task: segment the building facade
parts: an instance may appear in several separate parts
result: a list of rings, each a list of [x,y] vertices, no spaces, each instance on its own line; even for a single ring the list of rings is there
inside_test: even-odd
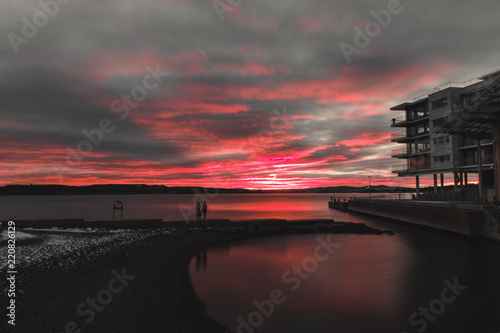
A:
[[[404,114],[391,120],[391,127],[402,129],[397,133],[393,134],[391,141],[400,144],[401,148],[392,152],[392,157],[402,161],[392,170],[400,176],[415,176],[418,189],[420,175],[434,175],[434,191],[438,190],[438,175],[441,179],[441,186],[444,186],[444,174],[453,174],[455,189],[461,184],[467,184],[469,173],[479,174],[485,186],[494,186],[494,157],[493,136],[483,129],[478,128],[477,133],[451,131],[446,128],[453,121],[468,118],[478,110],[483,108],[492,86],[498,84],[500,76],[500,71],[463,83],[450,83],[435,89],[432,93],[417,99],[412,102],[405,102],[390,109]]]

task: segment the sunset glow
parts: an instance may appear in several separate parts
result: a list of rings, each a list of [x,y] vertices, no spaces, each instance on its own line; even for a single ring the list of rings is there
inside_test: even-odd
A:
[[[288,8],[246,4],[226,12],[222,22],[209,2],[200,4],[190,1],[170,0],[161,2],[95,3],[92,9],[76,1],[67,5],[28,43],[19,44],[17,54],[10,43],[3,43],[0,58],[1,83],[0,156],[1,184],[160,184],[170,186],[197,186],[260,189],[290,189],[347,185],[367,186],[367,176],[372,176],[371,185],[414,186],[414,178],[397,178],[390,168],[399,161],[391,159],[391,150],[399,148],[390,142],[390,119],[397,116],[390,107],[449,80],[466,78],[470,69],[486,73],[491,67],[470,68],[466,51],[461,57],[436,46],[442,41],[427,39],[428,44],[421,46],[422,60],[411,56],[414,51],[400,31],[401,27],[424,34],[423,28],[405,26],[413,14],[404,13],[349,64],[337,46],[342,41],[352,42],[354,28],[368,23],[370,8],[363,10],[292,6]],[[19,17],[32,17],[38,3],[9,0],[7,4],[16,15],[2,17],[4,29],[20,34]],[[88,14],[93,16],[92,23],[80,18]],[[471,44],[467,50],[476,52],[478,48]],[[421,10],[422,4],[412,4],[415,10]],[[141,15],[148,18],[138,21],[133,18]],[[424,178],[423,185],[433,182]],[[286,16],[279,13],[294,10]]]

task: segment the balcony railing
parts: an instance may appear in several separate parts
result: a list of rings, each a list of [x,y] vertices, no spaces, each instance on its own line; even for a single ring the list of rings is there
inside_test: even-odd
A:
[[[398,164],[396,165],[392,165],[391,169],[393,173],[394,172],[407,171],[408,169],[408,168],[407,164]]]
[[[478,190],[477,186],[469,186],[467,187],[461,186],[459,192],[452,189],[439,189],[438,193],[428,192],[424,192],[419,195],[419,200],[426,201],[461,201],[478,202]]]
[[[427,135],[431,133],[427,130],[426,131],[415,133],[406,133],[406,131],[399,132],[391,134],[391,139],[392,141],[397,140],[408,138],[409,139],[416,137],[422,136],[423,135]]]
[[[406,131],[401,131],[403,132],[392,133],[391,136],[391,140],[395,140],[400,139],[407,137],[407,135]]]
[[[392,172],[409,172],[413,171],[426,170],[430,169],[430,164],[428,163],[421,163],[423,164],[416,165],[412,165],[410,166],[406,164],[403,164],[393,165],[391,169],[392,169]]]
[[[399,116],[401,117],[393,118],[391,120],[391,125],[395,125],[395,124],[407,121],[406,116]]]
[[[426,153],[430,152],[430,147],[426,148],[424,148],[416,150],[414,148],[413,150],[411,149],[409,150],[408,148],[391,150],[391,156],[406,155],[417,154]]]
[[[391,156],[403,155],[407,154],[407,150],[406,148],[404,149],[397,149],[391,150]]]
[[[464,148],[477,147],[477,143],[476,139],[468,137],[466,138],[464,138],[461,142],[459,148]],[[481,144],[483,146],[491,145],[493,142],[493,140],[482,139]]]
[[[462,158],[459,160],[459,164],[461,167],[468,166],[478,166],[478,160],[476,156],[472,157]],[[482,165],[491,164],[495,163],[494,162],[494,155],[491,155],[487,154],[489,155],[484,155],[482,158]]]
[[[422,148],[417,150],[413,152],[410,153],[414,154],[421,153],[426,153],[430,152],[431,148],[430,150],[430,147],[426,148]]]
[[[423,119],[428,117],[429,115],[430,114],[425,114],[423,115],[417,116],[413,116],[407,117],[406,115],[395,118],[392,118],[390,122],[391,126],[397,125],[401,123],[409,121],[413,121]]]

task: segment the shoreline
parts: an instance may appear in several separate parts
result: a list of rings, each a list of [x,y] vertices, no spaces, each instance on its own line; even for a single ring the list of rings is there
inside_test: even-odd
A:
[[[281,234],[314,233],[391,234],[362,224],[337,222],[328,225],[322,224],[297,225],[282,227],[240,227],[204,228],[188,227],[169,230],[165,228],[159,229],[131,230],[125,234],[100,232],[92,236],[60,232],[62,238],[73,244],[82,244],[81,254],[63,252],[65,256],[55,256],[44,258],[44,263],[48,262],[48,267],[20,267],[20,287],[23,291],[17,299],[18,320],[14,331],[38,331],[65,332],[65,326],[73,321],[82,332],[121,332],[154,331],[185,332],[232,332],[207,314],[205,304],[200,300],[191,283],[189,268],[192,258],[200,251],[214,244],[230,242],[240,238],[271,236]],[[121,292],[114,295],[112,301],[104,306],[102,312],[97,311],[89,323],[90,315],[82,316],[76,309],[89,298],[94,298],[109,285],[113,270],[118,272],[122,271],[133,278]],[[46,240],[53,236],[47,231],[28,230],[42,238],[39,242],[31,239],[26,247],[35,252],[48,244]],[[98,239],[104,237],[100,244],[88,245],[92,237]],[[72,264],[65,265],[66,260]],[[24,246],[20,241],[19,248]],[[81,307],[86,310],[91,307]]]

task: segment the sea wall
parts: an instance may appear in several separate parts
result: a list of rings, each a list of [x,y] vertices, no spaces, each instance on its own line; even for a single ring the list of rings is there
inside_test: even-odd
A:
[[[479,210],[453,208],[434,205],[418,205],[392,202],[372,201],[365,201],[349,200],[349,210],[356,212],[363,213],[419,225],[447,231],[469,236],[480,236],[484,235],[484,212]]]

